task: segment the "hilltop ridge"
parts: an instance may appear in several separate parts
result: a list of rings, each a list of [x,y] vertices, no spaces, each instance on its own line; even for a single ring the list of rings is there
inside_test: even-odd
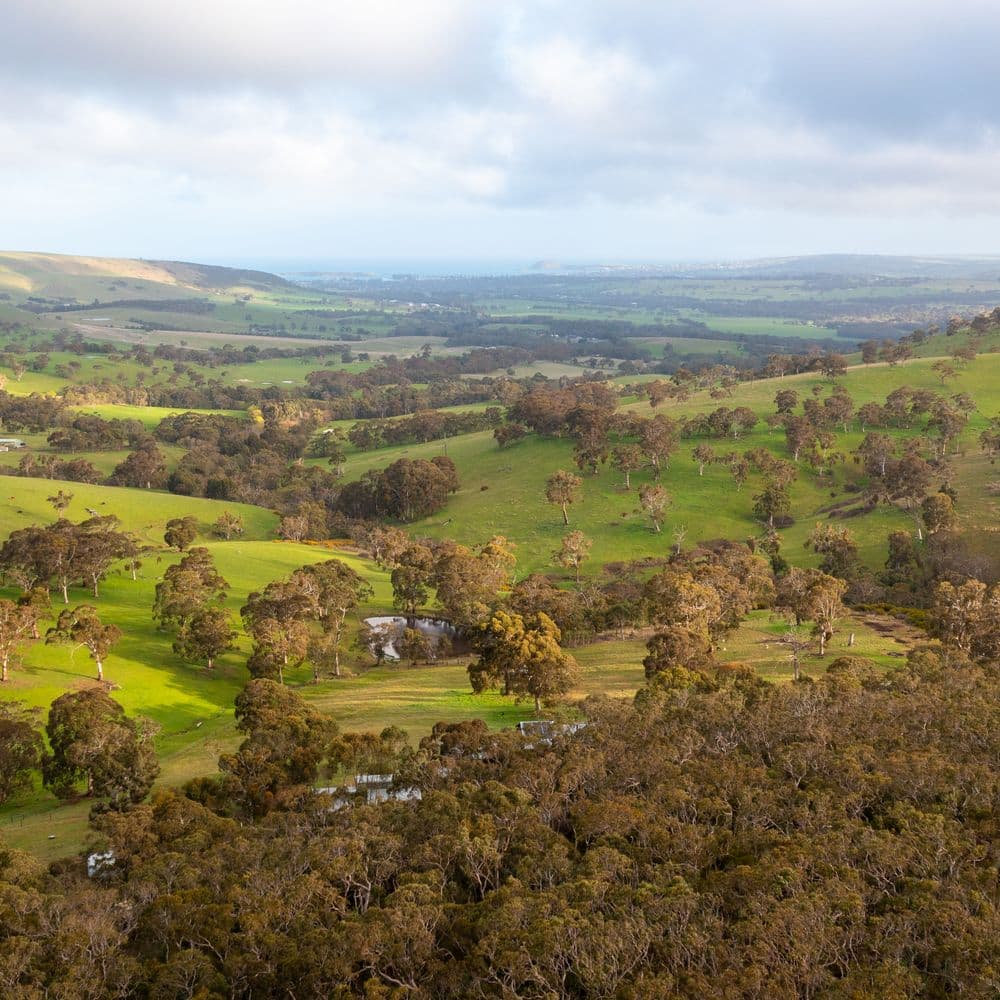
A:
[[[270,290],[294,287],[291,282],[267,272],[180,261],[94,257],[34,252],[2,251],[0,255],[0,290],[16,297],[21,295],[37,298],[75,299],[89,297],[125,299],[155,296],[176,297],[186,292],[201,293],[207,290],[230,290],[245,289]]]

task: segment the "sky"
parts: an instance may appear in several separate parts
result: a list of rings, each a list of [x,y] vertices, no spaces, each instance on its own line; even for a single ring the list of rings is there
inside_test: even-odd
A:
[[[700,0],[542,0],[496,4],[469,0],[147,0],[4,0],[0,95],[0,248],[196,260],[476,258],[605,262],[730,259],[810,253],[1000,253],[1000,58],[1000,4],[987,0],[926,4],[888,0]]]

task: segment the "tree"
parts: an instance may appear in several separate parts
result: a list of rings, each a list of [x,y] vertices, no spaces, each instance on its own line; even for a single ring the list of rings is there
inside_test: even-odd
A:
[[[80,574],[83,579],[89,581],[94,598],[98,597],[99,582],[116,562],[133,559],[139,554],[139,547],[132,535],[118,530],[120,523],[116,515],[94,516],[77,527],[77,537],[73,565],[74,571]]]
[[[340,652],[339,643],[331,633],[325,631],[318,634],[310,634],[307,644],[306,658],[312,668],[312,683],[318,684],[324,672],[329,672],[341,677]],[[370,652],[370,648],[362,646],[358,642],[358,647]],[[369,626],[362,624],[362,631],[367,630]]]
[[[401,659],[408,660],[411,666],[419,662],[429,662],[433,654],[432,644],[430,638],[418,629],[409,627],[404,629],[402,634],[394,645]]]
[[[558,565],[574,570],[576,584],[580,584],[580,566],[587,558],[593,542],[577,529],[563,537],[560,548],[553,553],[553,561]]]
[[[390,570],[397,565],[402,554],[411,543],[409,536],[402,529],[389,525],[373,525],[362,528],[355,536],[360,544],[366,547],[375,563],[381,568]]]
[[[76,556],[80,535],[77,526],[64,518],[44,528],[32,526],[12,532],[0,549],[0,566],[7,577],[27,591],[37,585],[52,586],[53,580],[62,593],[64,603],[68,605],[68,587],[76,575]]]
[[[946,455],[952,444],[961,434],[968,422],[968,412],[946,400],[940,399],[933,406],[927,425],[927,430],[939,438],[939,445],[938,452],[940,456]]]
[[[415,544],[407,548],[400,558],[400,564],[389,574],[393,592],[393,605],[404,612],[411,626],[416,617],[418,609],[427,602],[429,595],[429,588],[433,578],[434,562],[432,553],[426,546]]]
[[[631,489],[630,477],[631,473],[641,468],[643,464],[643,450],[636,444],[626,444],[615,447],[612,453],[613,466],[624,475],[626,491]]]
[[[663,487],[657,484],[644,484],[639,491],[639,497],[641,508],[651,519],[656,533],[660,533],[664,513],[672,504],[672,497]]]
[[[458,489],[459,483],[454,464],[447,456],[436,456],[432,461],[399,459],[380,472],[372,469],[362,480],[370,492],[370,504],[377,514],[407,522],[428,516],[446,506],[449,493]]]
[[[284,684],[284,673],[287,668],[299,666],[305,659],[309,646],[309,630],[304,622],[294,618],[280,620],[268,617],[254,620],[246,626],[254,641],[254,646],[246,665],[253,678],[277,679],[279,683]]]
[[[486,543],[481,546],[478,555],[484,578],[495,593],[510,589],[516,558],[513,551],[517,544],[510,542],[504,535],[494,535]]]
[[[663,470],[668,467],[670,457],[677,446],[679,433],[677,422],[661,414],[641,423],[639,430],[639,444],[646,458],[652,466],[654,478],[659,479]]]
[[[375,657],[376,665],[381,665],[385,660],[388,648],[392,645],[394,637],[391,624],[371,625],[363,621],[354,643],[354,647]],[[315,649],[311,648],[310,657],[317,656],[313,663],[323,663],[324,649]],[[323,636],[314,641],[323,642]]]
[[[339,476],[341,468],[346,460],[346,454],[343,443],[344,439],[342,432],[328,429],[322,432],[314,438],[310,446],[310,454],[315,457],[326,458],[329,464]]]
[[[296,571],[292,576],[291,582],[309,597],[317,617],[330,641],[328,647],[332,653],[335,676],[341,677],[340,650],[347,616],[355,611],[361,602],[370,598],[374,592],[368,582],[341,560],[331,559]]]
[[[237,634],[232,626],[229,614],[224,608],[208,605],[202,607],[182,623],[172,647],[173,651],[189,662],[199,662],[204,660],[208,669],[213,669],[216,658],[233,647]]]
[[[928,535],[932,537],[938,533],[952,530],[955,526],[957,521],[952,498],[943,492],[925,496],[920,505],[922,519],[927,530]]]
[[[769,528],[773,528],[775,518],[788,514],[791,509],[791,503],[788,485],[780,480],[770,479],[763,484],[762,491],[753,497],[754,504],[753,513],[760,520],[766,522]]]
[[[596,475],[598,465],[607,460],[609,451],[608,434],[610,427],[610,411],[603,406],[586,403],[575,407],[568,413],[566,421],[575,443],[574,448],[575,461],[581,471],[589,468],[592,475]]]
[[[878,360],[879,346],[878,342],[874,340],[868,340],[863,342],[859,345],[861,352],[862,360],[864,364],[873,364]]]
[[[37,710],[28,708],[16,701],[0,702],[0,806],[17,792],[31,787],[32,772],[40,767],[43,751],[43,742],[38,729]]]
[[[978,579],[970,579],[958,586],[946,581],[938,582],[933,594],[933,605],[929,613],[930,631],[947,645],[975,659],[990,662],[1000,657],[1000,583],[990,587]]]
[[[159,767],[153,746],[154,726],[148,719],[128,719],[122,707],[100,687],[65,693],[52,703],[46,727],[50,749],[43,762],[43,782],[60,798],[71,797],[80,781],[86,781],[88,795],[108,800],[109,807],[120,811],[140,802],[147,794],[159,772]]]
[[[676,626],[655,634],[647,643],[647,655],[643,660],[646,679],[666,671],[681,668],[687,670],[704,670],[714,665],[715,659],[709,639],[703,632],[686,628],[682,626]]]
[[[220,759],[219,768],[231,781],[237,799],[250,816],[258,817],[291,803],[313,784],[337,734],[337,726],[312,708],[296,693],[269,679],[260,678],[249,681],[236,700],[235,710],[237,730],[247,736],[235,754],[224,754]]]
[[[55,625],[48,630],[45,643],[64,643],[86,648],[97,669],[97,681],[104,682],[103,665],[107,656],[122,637],[122,630],[114,624],[104,625],[99,619],[96,608],[91,605],[81,605],[71,609],[64,609],[57,618]]]
[[[437,602],[451,622],[458,627],[472,627],[487,617],[499,602],[501,592],[510,588],[510,573],[515,561],[510,545],[503,536],[495,536],[477,552],[452,542],[443,542],[438,546],[434,563],[432,581],[436,589]]]
[[[563,470],[558,470],[547,479],[545,496],[548,502],[561,508],[565,526],[569,524],[567,508],[578,499],[582,481],[578,476]]]
[[[820,371],[829,379],[833,380],[847,373],[847,365],[846,360],[842,354],[831,352],[827,352],[820,358]]]
[[[497,442],[499,448],[503,449],[523,439],[528,433],[528,429],[523,424],[515,422],[508,422],[495,428],[493,434],[494,438]]]
[[[980,445],[991,461],[992,464],[1000,454],[1000,417],[995,417],[990,420],[989,425],[980,435],[979,440]]]
[[[710,641],[711,637],[718,632],[724,615],[723,601],[719,591],[709,582],[699,581],[687,570],[670,567],[653,577],[645,584],[644,595],[654,624],[667,629],[681,629]]]
[[[244,522],[243,517],[230,511],[224,511],[213,524],[213,530],[218,537],[222,537],[228,541],[235,535],[242,535],[244,531]]]
[[[788,623],[784,631],[778,635],[777,640],[779,644],[788,650],[788,657],[793,667],[793,679],[798,682],[801,678],[801,662],[803,654],[807,651],[811,643],[811,636],[805,627],[792,621]]]
[[[829,426],[839,425],[845,434],[848,430],[848,424],[854,412],[855,406],[854,401],[847,390],[842,386],[838,385],[828,397],[823,401],[822,414],[825,423]]]
[[[828,524],[817,524],[804,543],[805,548],[810,549],[823,556],[819,569],[823,572],[849,582],[856,575],[859,568],[858,543],[847,528],[841,528]]]
[[[819,431],[809,418],[803,415],[789,415],[783,421],[788,448],[792,453],[793,461],[798,463],[801,452],[813,443]]]
[[[847,613],[842,600],[848,584],[819,570],[793,567],[778,582],[776,604],[792,616],[797,626],[809,619],[815,623],[815,634],[819,637],[821,657],[834,631],[837,620]]]
[[[72,501],[74,494],[66,492],[60,489],[54,495],[47,498],[48,502],[52,505],[60,517]]]
[[[656,380],[646,384],[644,388],[651,408],[655,408],[670,397],[671,391],[669,384],[660,380]]]
[[[197,536],[197,520],[192,514],[179,518],[174,518],[167,521],[164,537],[164,541],[167,545],[180,551],[186,550]]]
[[[703,476],[705,466],[715,461],[715,453],[711,446],[704,444],[700,444],[692,450],[692,457],[698,466],[699,472],[699,476]]]
[[[889,435],[879,432],[868,432],[854,453],[862,460],[866,474],[870,476],[885,477],[887,472],[887,468],[895,453],[895,443]]]
[[[228,582],[217,572],[210,552],[205,547],[194,547],[178,563],[168,567],[162,580],[156,585],[153,609],[153,616],[161,628],[179,628],[207,604],[221,605],[225,600],[228,590]]]
[[[798,405],[799,401],[798,393],[792,389],[781,389],[776,394],[774,400],[777,414],[788,414],[793,412]]]
[[[277,531],[278,537],[284,540],[296,542],[302,542],[310,536],[310,524],[308,518],[300,514],[287,514],[281,517]]]
[[[0,682],[7,682],[11,665],[17,661],[20,649],[37,637],[37,627],[38,615],[34,607],[27,605],[20,605],[8,599],[0,599]]]
[[[240,612],[246,629],[256,643],[247,665],[254,677],[276,677],[283,683],[284,670],[289,666],[297,666],[304,660],[308,651],[309,633],[307,621],[318,616],[317,588],[309,589],[300,577],[294,577],[286,581],[272,581],[260,592],[252,592]]]
[[[918,539],[923,539],[922,528],[921,509],[920,505],[928,490],[933,477],[933,470],[929,463],[913,452],[906,454],[892,464],[887,480],[885,499],[900,503],[911,515],[917,528]]]
[[[869,426],[873,426],[878,427],[887,426],[887,418],[885,408],[879,404],[874,402],[869,402],[859,407],[857,411],[856,416],[861,428],[862,432],[866,432]]]
[[[808,605],[809,616],[815,623],[815,629],[820,641],[819,655],[824,656],[826,646],[834,632],[836,622],[848,612],[842,601],[847,585],[845,581],[837,579],[823,573],[821,578],[814,579],[808,589]]]
[[[147,441],[125,458],[114,470],[108,482],[112,485],[149,489],[165,487],[167,480],[167,468],[164,456],[155,442]]]
[[[38,627],[38,622],[40,618],[48,616],[51,612],[52,607],[50,594],[47,588],[40,586],[35,586],[25,591],[18,599],[18,605],[30,609],[33,616],[31,638],[36,640],[40,638]]]
[[[548,701],[568,692],[579,678],[579,667],[575,660],[559,648],[560,630],[546,614],[538,613],[526,619],[520,615],[498,611],[481,628],[477,641],[480,657],[468,667],[472,689],[478,693],[501,684],[504,695],[533,698],[536,713],[540,711],[542,701]]]
[[[946,384],[948,380],[953,379],[958,375],[957,371],[955,367],[944,359],[940,359],[931,366],[933,371],[937,374],[942,386]]]

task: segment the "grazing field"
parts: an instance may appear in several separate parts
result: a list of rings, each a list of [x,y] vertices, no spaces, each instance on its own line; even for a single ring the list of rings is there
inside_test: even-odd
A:
[[[551,555],[568,529],[581,529],[594,543],[583,573],[596,573],[603,563],[669,552],[675,529],[686,529],[686,544],[716,538],[745,538],[761,530],[751,511],[759,481],[754,475],[741,491],[737,491],[725,466],[709,465],[701,476],[690,452],[703,439],[683,440],[661,481],[674,499],[659,535],[639,508],[638,487],[652,479],[648,470],[632,475],[632,489],[626,492],[622,476],[605,464],[596,476],[584,475],[581,499],[570,508],[570,527],[564,527],[560,510],[544,501],[546,477],[559,468],[575,471],[570,441],[533,436],[502,450],[487,431],[439,441],[363,452],[349,451],[344,478],[354,479],[371,469],[382,468],[401,457],[428,458],[445,453],[457,464],[462,486],[445,511],[415,523],[413,532],[435,538],[451,537],[467,543],[484,541],[493,534],[503,534],[517,544],[520,572],[552,569]],[[959,516],[971,529],[986,522],[996,507],[988,492],[976,438],[997,407],[994,387],[1000,383],[1000,354],[982,355],[948,386],[948,393],[967,392],[982,403],[982,411],[973,414],[954,463],[961,492]],[[844,489],[855,478],[852,464],[841,467],[832,478],[816,476],[803,462],[792,492],[794,526],[780,532],[788,555],[796,564],[815,565],[815,557],[803,550],[802,543],[817,521],[827,519],[822,508],[850,496]],[[712,410],[721,405],[750,407],[760,416],[773,411],[773,397],[778,388],[794,388],[805,398],[816,385],[828,393],[830,383],[812,373],[742,384],[728,400],[711,399],[706,391],[681,404],[664,404],[660,409],[674,418]],[[857,366],[840,380],[859,404],[882,399],[900,385],[941,389],[928,357],[897,366]],[[848,523],[860,542],[862,558],[872,566],[885,559],[885,538],[891,530],[913,527],[911,518],[901,509],[881,507]],[[784,434],[759,427],[736,441],[708,441],[718,453],[761,446],[785,455]],[[858,446],[864,436],[855,424],[847,434],[837,433],[837,448],[846,454]],[[654,412],[645,401],[625,405],[647,416]]]
[[[683,318],[703,323],[711,330],[731,334],[757,336],[792,337],[808,340],[826,340],[836,337],[837,331],[834,327],[798,322],[794,320],[770,317],[732,317],[716,316],[693,310],[682,313]]]

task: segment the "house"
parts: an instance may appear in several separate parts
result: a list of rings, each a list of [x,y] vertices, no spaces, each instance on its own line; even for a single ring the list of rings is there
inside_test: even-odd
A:
[[[100,852],[95,852],[88,855],[86,861],[88,878],[97,878],[106,876],[112,871],[116,863],[116,858],[113,849]]]
[[[525,744],[526,749],[532,749],[536,744],[546,746],[551,744],[554,737],[561,735],[571,735],[586,727],[586,722],[558,723],[552,720],[525,720],[518,723],[516,727],[518,731],[522,736],[531,738],[534,742]]]
[[[419,801],[423,797],[420,789],[414,786],[393,787],[394,774],[357,774],[352,782],[341,786],[320,787],[315,790],[317,794],[333,796],[331,811],[338,811],[359,798],[363,792],[366,804],[376,804],[388,801]]]

